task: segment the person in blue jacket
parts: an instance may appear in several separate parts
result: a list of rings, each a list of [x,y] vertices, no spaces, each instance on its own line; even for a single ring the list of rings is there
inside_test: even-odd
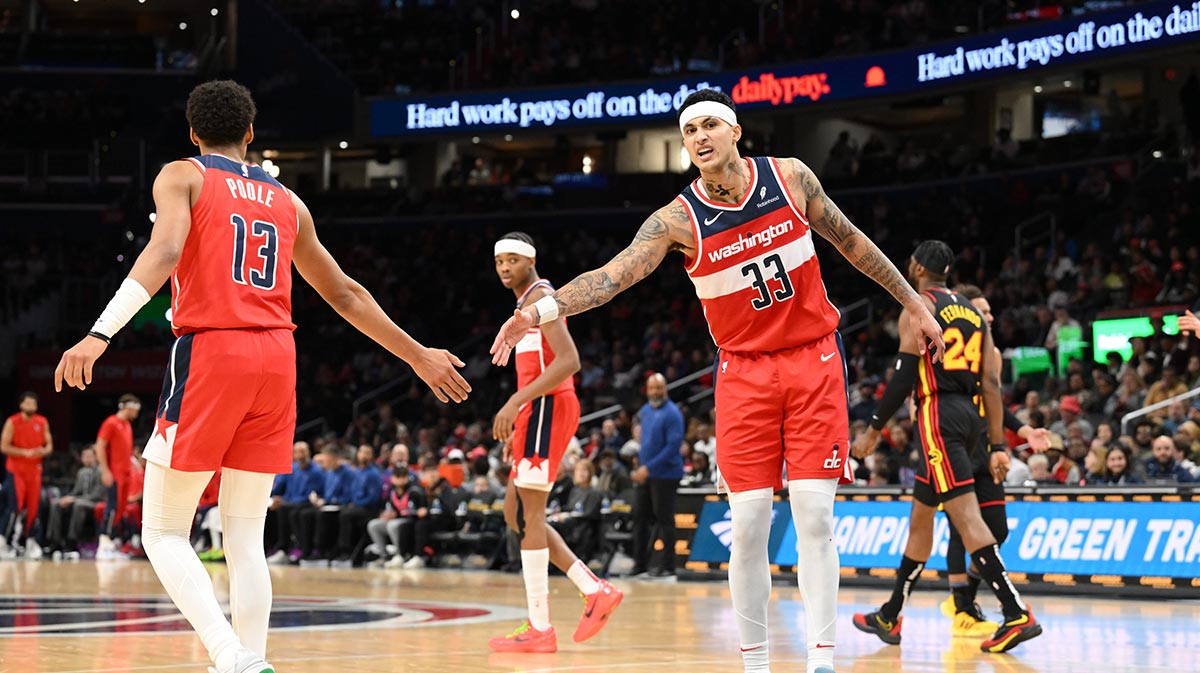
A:
[[[636,483],[634,539],[634,567],[630,575],[668,581],[675,580],[675,509],[676,489],[684,475],[681,449],[685,435],[685,421],[679,409],[667,396],[667,383],[663,374],[654,374],[647,379],[646,388],[647,402],[639,412],[641,427],[641,445],[639,453],[639,466],[630,477]],[[663,542],[663,566],[649,569],[653,543],[656,537]],[[658,536],[653,535],[652,529],[657,526]]]
[[[377,516],[382,507],[384,489],[383,474],[374,464],[375,451],[373,447],[364,443],[358,450],[349,503],[341,508],[338,514],[338,543],[336,564],[352,564],[357,551],[365,540],[367,523]]]
[[[327,560],[335,542],[331,529],[336,526],[337,514],[341,507],[350,503],[355,472],[350,462],[349,451],[343,449],[334,443],[324,449],[327,467],[321,492],[310,492],[308,499],[310,505],[296,513],[294,524],[301,553],[301,560]],[[314,547],[325,551],[326,555],[319,559],[314,554]]]
[[[269,507],[269,516],[274,516],[277,534],[273,545],[267,545],[278,550],[267,559],[270,564],[287,563],[289,551],[293,548],[293,518],[295,513],[309,505],[308,499],[310,493],[323,491],[324,473],[311,459],[311,449],[307,442],[299,441],[294,444],[292,470],[290,474],[278,475],[271,493],[272,497]]]

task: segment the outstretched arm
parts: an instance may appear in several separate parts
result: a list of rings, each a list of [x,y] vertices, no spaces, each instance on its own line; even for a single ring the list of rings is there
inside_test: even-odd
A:
[[[944,348],[941,331],[926,306],[896,267],[865,234],[849,221],[823,189],[814,172],[799,160],[793,159],[783,162],[789,189],[794,196],[802,196],[805,202],[805,211],[811,228],[835,246],[843,256],[865,275],[871,278],[892,295],[910,314],[910,324],[916,332],[919,354],[925,354],[927,338],[935,348],[934,359],[940,362]]]
[[[681,203],[674,201],[655,212],[642,224],[630,245],[601,268],[582,274],[558,290],[553,295],[517,311],[502,327],[489,352],[493,354],[493,363],[502,366],[507,364],[511,350],[530,327],[563,317],[577,314],[602,305],[652,272],[671,250],[690,250],[692,234],[687,212]]]
[[[424,347],[393,322],[383,311],[367,290],[345,273],[318,239],[311,213],[299,198],[293,195],[299,219],[299,231],[293,253],[293,260],[298,272],[339,315],[361,332],[410,365],[414,371],[431,389],[440,401],[464,401],[472,389],[457,371],[464,363],[449,351]]]

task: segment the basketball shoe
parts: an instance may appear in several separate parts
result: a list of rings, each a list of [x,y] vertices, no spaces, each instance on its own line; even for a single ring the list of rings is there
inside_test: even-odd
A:
[[[557,651],[557,642],[556,635],[553,625],[544,631],[539,631],[533,628],[527,620],[511,633],[505,636],[492,638],[489,642],[489,648],[496,652],[552,653]]]
[[[1000,625],[986,619],[978,603],[974,603],[969,610],[957,612],[953,617],[951,628],[952,636],[961,637],[985,637],[996,632]]]
[[[901,625],[904,617],[898,617],[894,623],[888,621],[876,610],[868,614],[856,613],[852,620],[855,627],[864,632],[874,634],[887,644],[898,645],[901,641]]]
[[[981,649],[985,652],[999,653],[1009,651],[1022,642],[1035,638],[1042,633],[1042,627],[1035,619],[1030,610],[1016,619],[1007,621],[998,628],[993,636],[981,643]]]
[[[213,666],[208,668],[208,673],[275,673],[275,668],[264,660],[264,659],[248,649],[243,649],[238,652],[235,659],[229,667],[219,670]]]
[[[610,616],[620,604],[623,598],[623,592],[606,580],[600,580],[598,590],[591,594],[584,597],[585,607],[578,626],[573,636],[574,642],[583,642],[597,634],[608,622]]]

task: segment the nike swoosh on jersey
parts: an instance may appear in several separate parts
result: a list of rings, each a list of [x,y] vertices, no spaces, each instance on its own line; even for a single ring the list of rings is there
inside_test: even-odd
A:
[[[831,354],[825,354],[821,355],[821,360],[822,362],[826,362],[833,358],[835,354],[833,353],[829,353]]]
[[[712,219],[706,218],[704,220],[704,224],[707,226],[712,224],[724,213],[717,213]]]

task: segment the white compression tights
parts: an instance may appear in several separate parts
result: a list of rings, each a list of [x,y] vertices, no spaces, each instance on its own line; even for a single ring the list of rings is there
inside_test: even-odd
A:
[[[745,668],[748,673],[764,673],[769,670],[769,653],[767,631],[767,611],[771,588],[771,580],[768,551],[772,505],[772,489],[764,488],[730,494],[728,498],[732,521],[732,539],[728,578]]]
[[[243,646],[265,657],[267,629],[272,597],[270,577],[263,550],[264,522],[274,475],[227,469],[223,471],[219,505],[230,584],[230,599],[233,623],[227,621],[217,601],[209,575],[189,543],[191,528],[199,498],[212,476],[213,472],[181,472],[149,463],[145,479],[143,522],[143,546],[156,573],[173,601],[197,632],[218,670]]]
[[[837,479],[800,479],[788,481],[789,497],[797,539],[798,564],[797,573],[799,589],[804,604],[808,646],[807,671],[811,673],[818,667],[832,667],[836,626],[837,598],[840,578],[839,557],[833,537],[833,506],[837,483]]]

